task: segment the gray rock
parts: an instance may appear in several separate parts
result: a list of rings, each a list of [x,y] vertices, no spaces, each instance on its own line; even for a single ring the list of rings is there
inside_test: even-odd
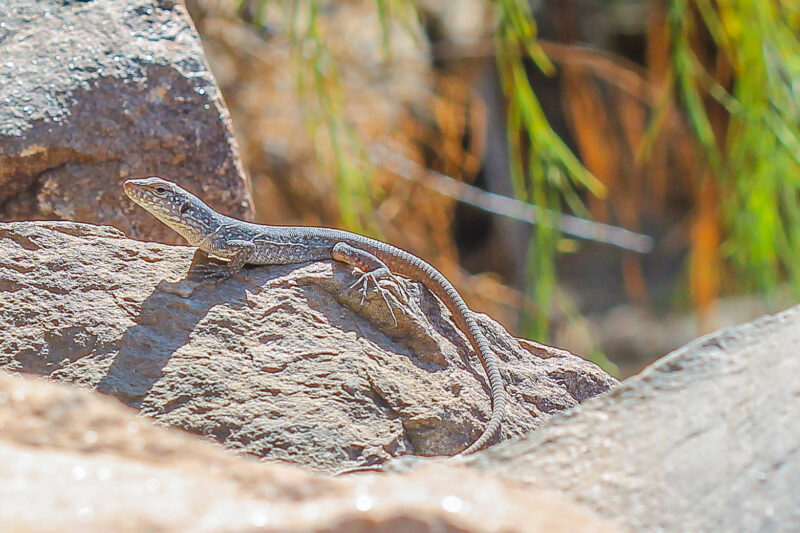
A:
[[[112,532],[224,532],[239,531],[360,533],[366,531],[462,532],[516,531],[536,533],[618,533],[620,528],[566,497],[547,491],[534,489],[449,464],[406,475],[366,478],[326,479],[286,465],[256,463],[251,457],[239,457],[177,431],[159,428],[113,400],[89,392],[32,378],[13,377],[0,372],[0,518],[4,531],[77,533]]]
[[[475,464],[485,471],[568,493],[606,516],[617,519],[638,531],[757,531],[800,531],[800,351],[800,306],[784,312],[703,337],[669,355],[611,392],[554,421],[526,438],[497,447],[474,459]]]
[[[417,282],[403,280],[411,300],[395,304],[396,326],[380,296],[372,295],[360,310],[358,293],[346,293],[354,278],[350,269],[332,261],[282,266],[249,268],[219,286],[188,275],[194,249],[129,240],[114,228],[59,222],[0,224],[0,367],[35,373],[92,387],[115,396],[164,423],[212,437],[230,447],[260,456],[295,461],[320,469],[337,470],[404,454],[453,455],[478,436],[491,411],[483,370],[466,341],[437,299]],[[503,362],[501,369],[511,400],[502,438],[520,436],[541,425],[555,412],[577,406],[580,401],[610,389],[617,382],[593,364],[564,351],[513,338],[502,327],[481,314],[478,321]]]
[[[208,198],[210,203],[237,217],[252,217],[250,200],[233,139],[228,114],[203,57],[200,42],[181,3],[168,0],[98,0],[91,2],[31,2],[27,0],[4,0],[0,24],[0,219],[65,219],[112,224],[137,237],[178,243],[178,237],[124,200],[119,184],[127,177],[156,174],[177,180]]]

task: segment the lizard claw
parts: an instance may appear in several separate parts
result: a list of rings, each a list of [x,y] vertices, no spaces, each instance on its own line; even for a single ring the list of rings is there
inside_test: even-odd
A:
[[[406,302],[410,300],[410,296],[402,282],[397,277],[392,274],[391,277],[383,278],[378,281],[382,282],[386,285],[385,289],[392,293],[399,301]]]
[[[399,298],[395,292],[382,286],[379,282],[385,280],[392,280],[396,282],[391,285],[398,288],[397,278],[387,269],[381,268],[367,272],[362,272],[357,280],[347,288],[348,294],[355,288],[360,286],[361,297],[360,306],[364,305],[370,282],[372,283],[385,303],[393,319],[395,326],[399,325],[391,304],[385,294],[390,291],[396,298]]]
[[[225,265],[207,264],[201,264],[197,265],[193,265],[189,272],[206,280],[211,280],[219,282],[223,281],[230,277],[231,273],[229,269]]]

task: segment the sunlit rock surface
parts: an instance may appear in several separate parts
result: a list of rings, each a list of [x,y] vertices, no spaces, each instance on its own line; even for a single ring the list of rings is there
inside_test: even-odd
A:
[[[397,326],[380,295],[371,294],[361,309],[359,293],[346,291],[355,279],[350,268],[332,261],[295,265],[248,268],[218,286],[188,273],[194,249],[130,240],[113,228],[61,222],[0,223],[0,367],[50,376],[57,380],[78,383],[114,396],[163,423],[208,436],[232,448],[264,457],[289,460],[327,471],[382,462],[399,454],[453,455],[477,438],[490,414],[490,399],[482,366],[440,302],[420,284],[405,279],[409,302],[394,302]],[[514,338],[489,318],[479,314],[478,320],[499,358],[510,401],[501,439],[523,435],[545,423],[550,417],[614,386],[617,382],[593,364],[565,351]]]
[[[299,468],[256,462],[174,430],[161,429],[110,398],[37,379],[0,375],[0,523],[4,532],[117,532],[166,531],[218,532],[229,531],[336,532],[392,531],[469,532],[510,531],[543,532],[615,532],[621,530],[568,498],[451,465],[434,465],[408,475],[363,476],[335,479],[314,476]]]
[[[569,494],[606,516],[620,520],[637,531],[753,531],[792,532],[800,530],[800,354],[800,306],[703,337],[670,354],[607,395],[591,400],[569,416],[561,417],[526,438],[498,446],[473,460],[483,471]]]
[[[265,526],[279,531],[495,531],[499,530],[544,531],[796,531],[800,525],[798,442],[800,307],[697,340],[605,395],[576,404],[614,381],[574,356],[514,339],[483,316],[480,323],[501,356],[512,403],[503,438],[538,430],[462,460],[389,461],[387,473],[361,473],[334,480],[283,467],[259,465],[185,436],[157,429],[107,398],[30,379],[0,377],[0,522],[15,531],[170,530],[215,531]],[[480,430],[490,407],[478,364],[436,300],[415,283],[406,282],[410,302],[397,305],[397,327],[378,296],[358,310],[358,297],[341,296],[353,279],[350,271],[329,261],[297,266],[251,268],[218,287],[187,276],[192,249],[131,241],[112,228],[51,222],[0,224],[0,352],[4,369],[31,371],[107,391],[160,421],[213,437],[233,449],[332,471],[411,452],[454,453]],[[575,408],[547,422],[555,411],[571,406]]]
[[[63,219],[115,225],[132,235],[167,242],[179,242],[179,237],[162,225],[153,224],[148,215],[125,200],[120,187],[125,178],[155,174],[176,180],[200,194],[212,205],[236,217],[252,217],[249,195],[235,146],[227,111],[204,58],[200,41],[181,2],[166,0],[97,0],[90,2],[32,2],[28,0],[4,0],[0,5],[0,220],[41,219]]]

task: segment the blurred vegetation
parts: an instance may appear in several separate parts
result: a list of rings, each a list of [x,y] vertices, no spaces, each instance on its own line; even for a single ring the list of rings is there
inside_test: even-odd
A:
[[[551,211],[559,211],[565,201],[574,212],[583,214],[585,210],[577,188],[587,188],[596,195],[605,195],[605,188],[583,165],[550,126],[539,103],[526,68],[525,59],[530,57],[543,73],[553,75],[555,68],[537,42],[535,23],[527,0],[497,0],[495,10],[497,19],[495,32],[497,64],[504,92],[508,102],[507,121],[513,190],[516,197]],[[523,330],[535,338],[546,340],[554,291],[556,287],[555,257],[559,236],[557,231],[546,219],[534,228],[534,237],[529,245],[528,285],[533,290],[528,301],[536,303],[528,321],[523,322]]]
[[[787,281],[800,293],[800,43],[800,10],[795,0],[657,0],[648,1],[644,56],[640,64],[605,50],[579,45],[575,30],[581,20],[572,1],[558,2],[561,26],[556,39],[540,40],[534,15],[527,0],[485,0],[493,16],[493,41],[483,51],[494,59],[504,95],[512,190],[517,198],[556,212],[562,209],[638,230],[678,196],[689,204],[682,226],[688,253],[686,294],[694,309],[709,314],[719,294],[777,290]],[[336,174],[341,224],[354,230],[369,231],[370,204],[374,199],[372,160],[343,110],[337,54],[327,46],[326,30],[319,22],[326,3],[321,0],[240,0],[239,9],[254,25],[262,24],[261,14],[270,6],[281,6],[288,22],[296,89],[308,106],[304,107],[305,121],[313,139],[332,149],[320,152],[321,164]],[[549,320],[555,310],[567,317],[579,316],[567,296],[558,289],[555,262],[565,242],[551,224],[537,225],[530,246],[524,334],[546,340]],[[421,5],[407,0],[373,0],[381,30],[384,61],[393,62],[390,27],[397,22],[416,38]],[[561,88],[561,100],[570,138],[557,135],[541,106],[534,80],[543,75],[553,77]],[[649,299],[640,258],[628,253],[622,258],[622,274],[628,296],[635,302]],[[478,172],[475,164],[455,170],[446,163],[430,163],[449,150],[439,150],[423,164],[466,180]],[[456,123],[458,132],[448,138],[463,141],[468,120],[436,118],[442,131]]]
[[[723,273],[722,262],[736,275],[728,280],[729,290],[773,291],[788,277],[796,291],[800,291],[800,207],[798,195],[800,179],[800,10],[795,1],[749,1],[671,0],[666,13],[670,62],[664,75],[676,100],[682,105],[697,146],[702,148],[695,174],[696,214],[692,230],[691,280],[695,304],[701,307],[709,306],[718,292],[718,282],[705,264],[718,265]]]
[[[239,0],[238,9],[250,23],[266,28],[268,3],[277,4],[284,10],[288,39],[291,46],[291,63],[294,67],[295,89],[301,100],[307,104],[302,107],[303,120],[310,137],[321,142],[313,145],[330,149],[316,149],[317,157],[322,165],[333,168],[336,176],[339,208],[342,225],[352,230],[364,232],[370,221],[363,217],[363,213],[369,213],[371,170],[366,154],[343,110],[343,98],[337,61],[327,45],[320,15],[323,2],[319,0],[277,2]],[[376,0],[381,9],[383,23],[387,15],[385,2]],[[329,153],[333,161],[327,161]]]
[[[543,221],[536,228],[530,247],[529,285],[533,292],[527,302],[537,302],[530,308],[528,333],[538,338],[546,337],[556,280],[555,257],[559,235],[552,221],[546,220],[548,210],[557,213],[564,202],[576,213],[587,213],[580,196],[583,189],[602,195],[605,188],[583,165],[550,126],[538,101],[527,70],[528,58],[533,58],[544,73],[553,73],[554,67],[537,43],[535,22],[528,3],[523,0],[501,0],[494,3],[498,69],[508,102],[508,131],[513,189],[516,197],[543,208]],[[325,32],[319,21],[319,14],[325,3],[321,0],[289,0],[280,2],[240,0],[239,9],[251,23],[263,26],[269,5],[279,5],[285,10],[293,56],[297,90],[304,100],[313,104],[304,108],[306,123],[312,138],[318,139],[321,128],[325,131],[334,160],[322,162],[336,171],[341,222],[342,226],[362,232],[369,223],[363,216],[369,212],[371,163],[342,110],[336,59],[327,47]],[[385,61],[391,61],[389,22],[396,18],[403,22],[418,16],[415,5],[407,0],[374,0],[381,26]],[[405,24],[409,32],[414,32],[413,25]],[[319,158],[326,158],[322,150]]]

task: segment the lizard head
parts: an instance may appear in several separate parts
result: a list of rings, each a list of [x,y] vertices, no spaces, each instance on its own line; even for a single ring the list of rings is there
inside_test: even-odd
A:
[[[151,177],[132,179],[125,181],[123,188],[127,196],[134,202],[146,210],[165,224],[186,238],[190,243],[195,244],[198,234],[202,234],[214,220],[216,213],[198,198],[175,183],[169,181],[156,176]]]

